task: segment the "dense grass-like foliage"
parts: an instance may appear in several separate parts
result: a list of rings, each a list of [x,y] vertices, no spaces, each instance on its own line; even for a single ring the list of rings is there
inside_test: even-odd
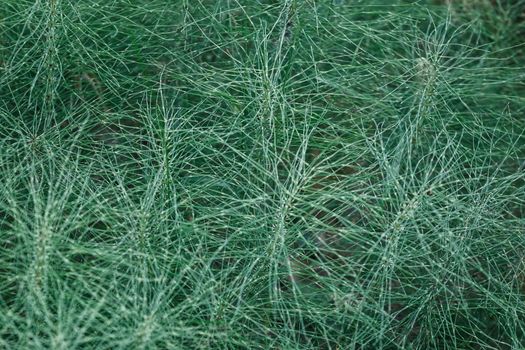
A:
[[[271,0],[1,0],[0,11],[0,349],[522,349],[525,345],[525,34],[525,1]]]

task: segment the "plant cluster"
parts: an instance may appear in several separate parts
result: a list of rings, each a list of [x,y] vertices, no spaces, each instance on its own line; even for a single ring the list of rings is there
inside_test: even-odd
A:
[[[2,0],[0,10],[0,349],[519,349],[525,346],[525,49],[525,1],[293,0]]]

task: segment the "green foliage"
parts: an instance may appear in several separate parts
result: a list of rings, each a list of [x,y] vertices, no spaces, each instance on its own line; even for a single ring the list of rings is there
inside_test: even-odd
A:
[[[519,349],[525,346],[525,100],[524,1],[475,1],[153,0],[3,0],[0,5],[0,317],[0,349]]]

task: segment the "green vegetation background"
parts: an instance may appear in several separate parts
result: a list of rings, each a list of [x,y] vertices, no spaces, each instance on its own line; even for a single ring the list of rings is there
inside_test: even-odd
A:
[[[523,349],[525,345],[525,44],[525,1],[228,0],[2,0],[0,10],[0,349]]]

